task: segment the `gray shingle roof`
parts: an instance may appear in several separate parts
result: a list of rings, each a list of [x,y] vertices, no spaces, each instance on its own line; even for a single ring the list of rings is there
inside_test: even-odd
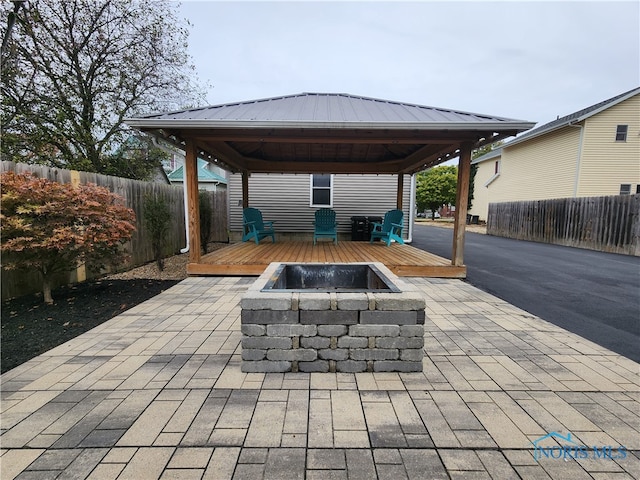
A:
[[[448,129],[474,128],[478,129],[507,128],[531,128],[532,122],[442,108],[424,106],[339,93],[303,93],[299,94],[211,106],[181,111],[155,114],[135,119],[129,119],[127,123],[133,126],[141,124],[148,126],[151,120],[156,127],[161,128],[164,122],[171,122],[172,127],[178,122],[193,127],[224,126],[299,126],[308,123],[315,126],[338,127],[342,125],[355,126],[379,126],[405,128],[414,125],[421,128]]]
[[[472,164],[476,164],[498,157],[502,155],[502,147],[499,147],[479,157],[478,157],[471,162]]]
[[[640,87],[639,87],[626,92],[573,113],[560,118],[528,131],[520,135],[516,138],[502,146],[508,147],[521,142],[558,129],[573,123],[578,123],[598,113],[640,93]]]

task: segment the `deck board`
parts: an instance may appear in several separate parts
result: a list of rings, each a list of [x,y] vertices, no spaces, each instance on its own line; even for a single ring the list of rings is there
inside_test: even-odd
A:
[[[284,242],[273,243],[266,241],[257,245],[253,242],[236,243],[202,256],[199,263],[188,263],[187,270],[188,275],[260,275],[270,262],[295,262],[306,263],[311,262],[334,263],[367,262],[381,262],[399,276],[441,277],[442,278],[466,278],[466,266],[453,266],[449,260],[411,246],[393,243],[389,246],[383,243],[354,242],[344,241],[337,244],[321,240],[314,246],[312,241]]]

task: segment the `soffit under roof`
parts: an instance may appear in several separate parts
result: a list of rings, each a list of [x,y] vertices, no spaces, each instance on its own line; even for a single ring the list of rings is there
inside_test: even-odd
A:
[[[205,157],[216,161],[232,171],[311,173],[414,173],[455,157],[462,142],[470,142],[477,146],[515,135],[532,127],[535,123],[492,116],[342,94],[303,93],[295,95],[227,104],[174,112],[163,113],[127,120],[128,124],[179,145],[192,140]]]

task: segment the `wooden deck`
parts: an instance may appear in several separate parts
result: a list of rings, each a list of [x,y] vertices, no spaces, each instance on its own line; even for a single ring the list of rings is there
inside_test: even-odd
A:
[[[319,242],[314,246],[312,241],[284,242],[272,243],[266,240],[257,246],[254,242],[235,243],[201,257],[200,262],[187,264],[187,273],[191,275],[260,275],[271,262],[311,262],[334,263],[367,262],[375,261],[382,263],[399,276],[439,277],[444,278],[466,278],[466,266],[452,266],[451,261],[408,245],[393,243],[389,247],[380,242],[375,243],[343,241],[335,245],[331,242]]]

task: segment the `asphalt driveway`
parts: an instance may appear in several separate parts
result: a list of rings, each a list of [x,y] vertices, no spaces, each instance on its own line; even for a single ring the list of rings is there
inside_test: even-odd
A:
[[[640,363],[640,258],[567,247],[515,240],[466,232],[465,259],[468,270],[467,281],[475,286],[548,321]],[[446,258],[451,258],[453,229],[420,225],[415,225],[412,245]]]

